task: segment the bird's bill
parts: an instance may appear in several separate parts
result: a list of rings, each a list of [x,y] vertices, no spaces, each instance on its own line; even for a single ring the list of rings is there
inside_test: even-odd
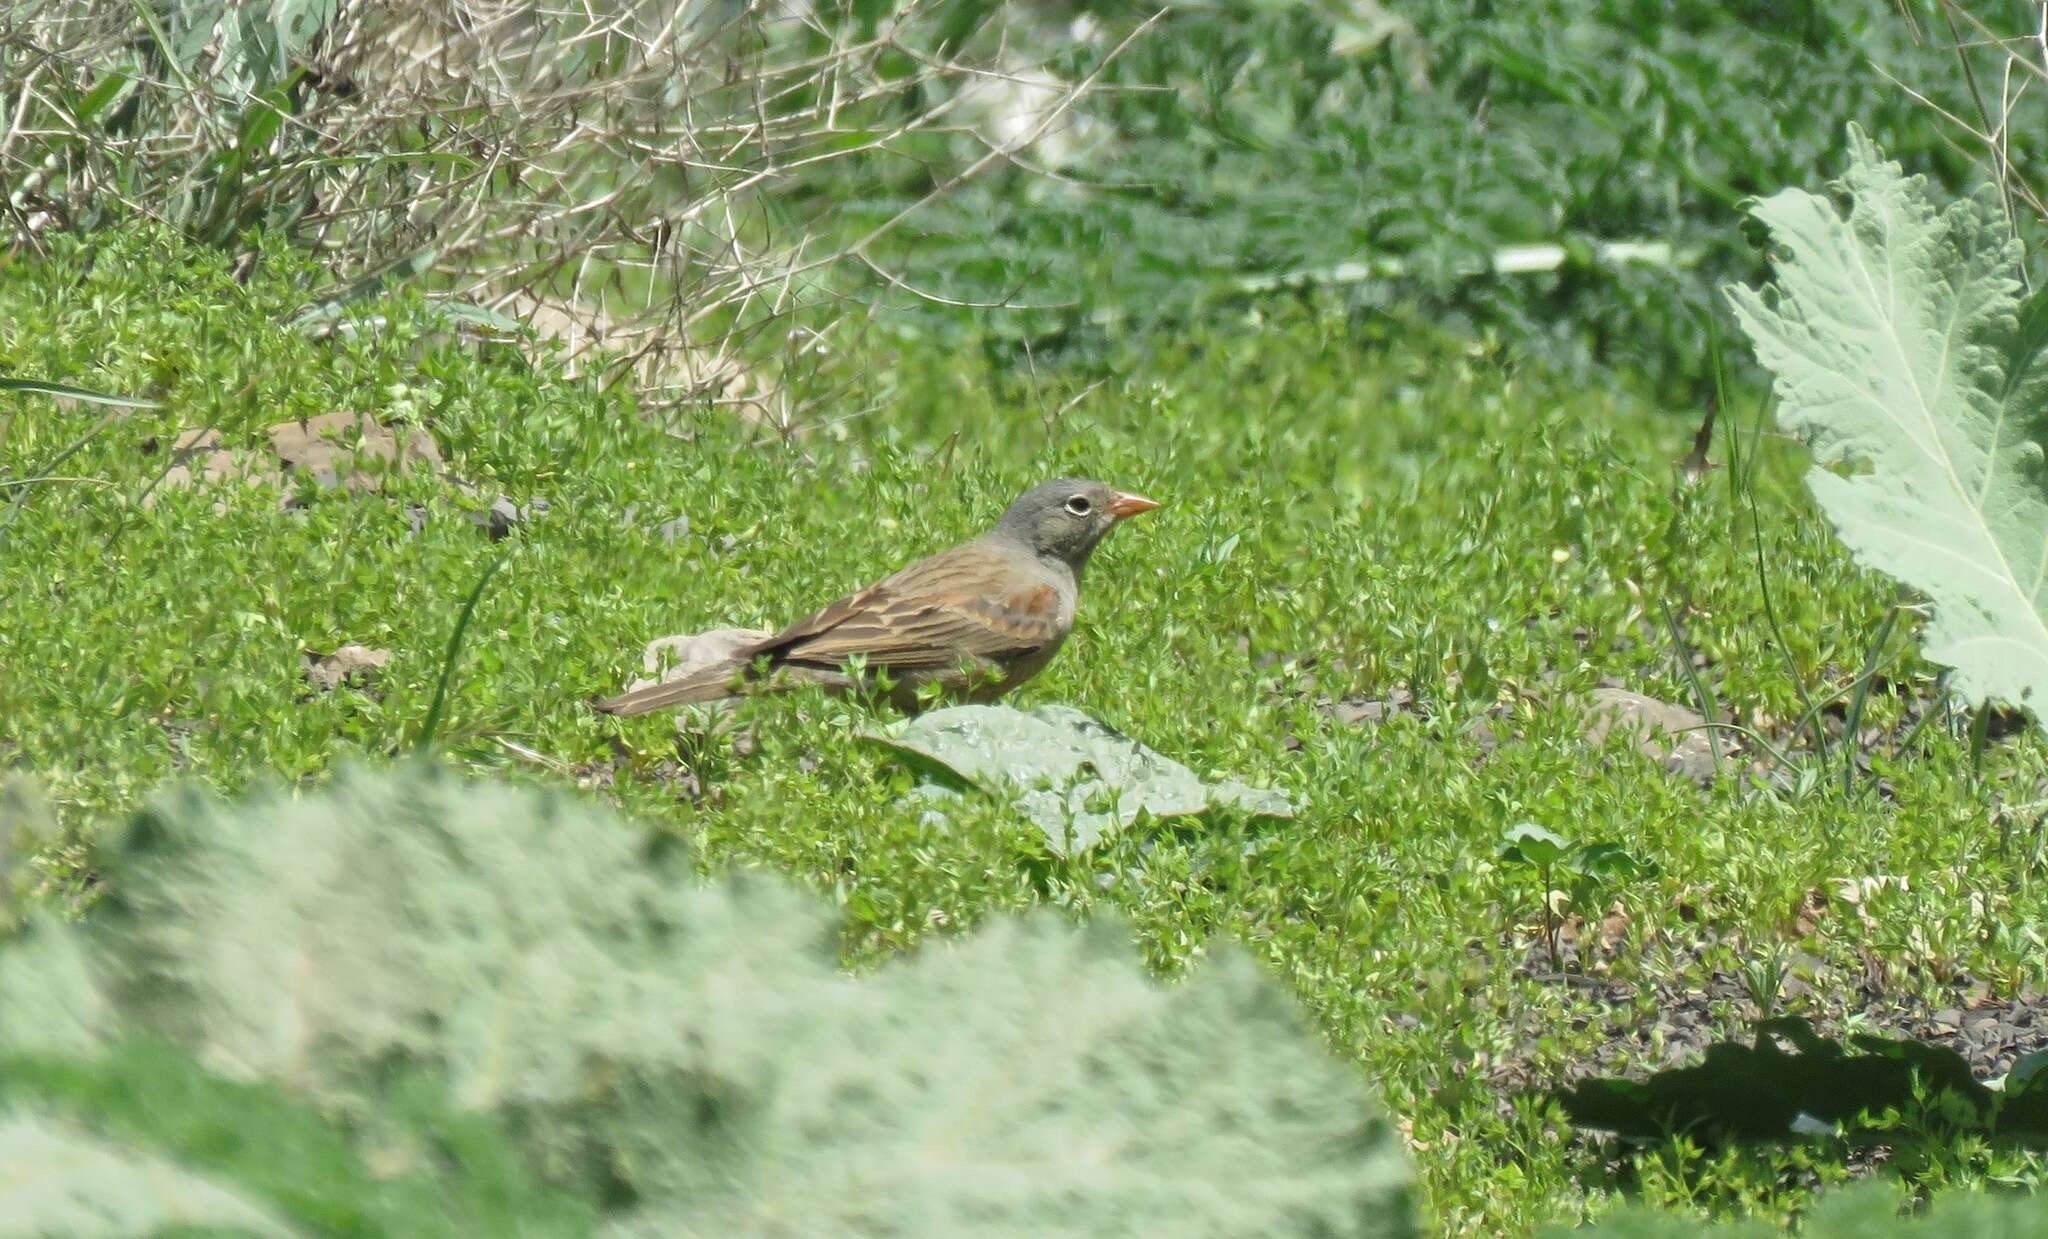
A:
[[[1137,494],[1124,492],[1115,492],[1109,510],[1115,518],[1121,519],[1140,514],[1161,507],[1160,503]]]

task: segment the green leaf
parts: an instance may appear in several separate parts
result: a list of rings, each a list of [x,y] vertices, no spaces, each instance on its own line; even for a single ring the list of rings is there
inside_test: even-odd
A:
[[[1282,990],[1225,943],[1189,981],[1162,987],[1144,976],[1128,932],[1109,922],[1079,930],[1050,915],[994,925],[862,980],[838,971],[834,928],[814,900],[760,879],[698,884],[684,850],[562,796],[538,796],[415,769],[396,779],[351,775],[303,801],[270,794],[228,810],[193,792],[170,797],[117,833],[100,860],[109,893],[87,922],[94,974],[126,1026],[244,1079],[276,1082],[383,1132],[394,1123],[393,1079],[436,1081],[456,1104],[499,1125],[544,1178],[612,1211],[615,1232],[689,1236],[1130,1234],[1413,1235],[1408,1169],[1392,1131],[1349,1066],[1327,1055]]]
[[[1922,181],[1885,162],[1860,130],[1850,129],[1850,167],[1841,185],[1853,202],[1845,218],[1829,200],[1800,190],[1782,191],[1752,208],[1781,250],[1773,290],[1729,289],[1737,315],[1775,379],[1780,424],[1809,444],[1817,462],[1808,479],[1820,506],[1857,559],[1922,592],[1934,603],[1923,641],[1926,657],[1954,668],[1953,685],[1972,704],[1992,699],[2026,706],[2039,719],[2048,684],[2048,498],[2042,490],[2042,385],[2006,383],[2020,310],[2015,248],[1990,202],[1971,199],[1937,211]]]
[[[72,107],[73,117],[80,127],[86,126],[110,103],[135,81],[127,70],[117,69],[108,73],[93,89],[89,91]]]
[[[89,1054],[101,1045],[117,1019],[104,992],[91,976],[88,953],[78,931],[47,916],[34,918],[5,942],[0,952],[0,1054],[44,1053]]]
[[[0,377],[0,393],[17,392],[57,397],[114,407],[148,409],[159,407],[159,402],[147,399],[112,395],[66,385],[33,380]]]
[[[1570,855],[1569,866],[1575,873],[1597,882],[1614,882],[1629,881],[1654,875],[1658,870],[1657,866],[1636,857],[1619,844],[1604,841],[1583,845]]]
[[[0,1112],[0,1236],[90,1236],[96,1239],[150,1239],[172,1228],[208,1228],[210,1233],[289,1237],[300,1233],[231,1190],[165,1159],[32,1114]]]
[[[1054,852],[1079,852],[1146,813],[1157,818],[1192,816],[1225,806],[1268,817],[1291,818],[1294,808],[1283,794],[1227,780],[1210,785],[1183,766],[1070,707],[1053,705],[1022,711],[1006,706],[965,705],[930,711],[867,737],[905,754],[915,762],[992,793],[1013,794],[1025,815],[1041,828]]]
[[[154,1039],[134,1038],[113,1042],[90,1058],[0,1054],[0,1111],[21,1110],[174,1163],[314,1234],[445,1239],[514,1234],[537,1239],[580,1239],[591,1234],[598,1212],[591,1204],[537,1183],[503,1129],[484,1116],[456,1114],[430,1080],[411,1078],[394,1087],[395,1103],[382,1114],[339,1113],[310,1104],[273,1083],[230,1080],[204,1070],[187,1055]],[[0,1234],[16,1234],[0,1216]]]
[[[1503,833],[1498,852],[1500,859],[1510,864],[1524,864],[1540,867],[1554,865],[1572,849],[1572,843],[1563,836],[1532,823],[1521,823],[1511,827]]]
[[[2048,1050],[2039,1050],[2020,1056],[2005,1077],[2004,1090],[2008,1098],[2039,1093],[2048,1093]]]
[[[432,269],[442,253],[438,248],[427,248],[405,255],[354,281],[345,287],[320,294],[289,321],[292,327],[314,337],[334,333],[341,324],[349,307],[382,295],[387,288],[401,285]]]
[[[241,115],[241,129],[236,150],[246,160],[260,160],[268,154],[267,149],[288,115],[293,111],[290,93],[280,86],[249,96]]]
[[[428,308],[430,313],[458,327],[466,327],[481,333],[512,337],[528,334],[530,329],[519,321],[498,311],[464,300],[450,299],[430,302]]]

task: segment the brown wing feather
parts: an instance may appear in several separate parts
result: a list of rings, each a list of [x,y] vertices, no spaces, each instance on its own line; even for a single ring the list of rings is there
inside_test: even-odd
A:
[[[1015,565],[984,547],[971,543],[912,565],[877,584],[829,606],[762,643],[750,655],[768,654],[775,662],[835,668],[858,654],[875,665],[908,670],[950,667],[967,660],[1001,661],[1033,652],[1063,637],[1058,592],[1049,584],[1027,578],[1021,586]]]
[[[1065,635],[1060,592],[1038,572],[997,550],[971,543],[915,563],[879,583],[837,601],[755,645],[736,651],[729,661],[669,683],[654,685],[594,704],[599,711],[630,716],[670,706],[723,699],[740,691],[786,686],[778,676],[756,680],[754,665],[765,657],[771,671],[783,665],[810,682],[844,682],[838,671],[852,656],[864,656],[873,667],[909,671],[948,671],[964,663],[982,661],[1003,665],[1025,661],[1056,645]]]

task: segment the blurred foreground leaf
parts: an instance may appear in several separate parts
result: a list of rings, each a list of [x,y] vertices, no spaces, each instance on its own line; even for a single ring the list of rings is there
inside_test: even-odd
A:
[[[1164,988],[1144,977],[1125,930],[1103,922],[1079,930],[1047,915],[999,924],[862,980],[838,971],[832,925],[816,901],[759,878],[699,883],[684,849],[567,798],[475,785],[417,768],[395,779],[353,775],[302,801],[271,794],[228,809],[196,793],[172,795],[133,821],[101,860],[109,893],[81,927],[39,922],[0,950],[0,1007],[41,1013],[0,1024],[0,1054],[59,1054],[90,1065],[101,1040],[139,1035],[181,1047],[212,1073],[275,1088],[340,1116],[362,1161],[452,1180],[483,1160],[436,1156],[405,1100],[423,1086],[503,1133],[533,1178],[594,1204],[614,1234],[682,1235],[1413,1235],[1406,1157],[1352,1069],[1324,1052],[1280,989],[1226,945],[1189,981]],[[477,1196],[450,1181],[449,1200]],[[52,1035],[53,1011],[73,1029]]]

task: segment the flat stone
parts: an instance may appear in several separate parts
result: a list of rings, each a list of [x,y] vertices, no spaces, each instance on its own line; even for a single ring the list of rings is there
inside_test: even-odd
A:
[[[1637,750],[1671,770],[1702,784],[1711,783],[1716,774],[1713,744],[1707,733],[1707,720],[1695,711],[1624,688],[1603,685],[1592,690],[1584,735],[1588,745],[1600,746],[1617,730],[1631,737]],[[1740,745],[1725,731],[1718,739],[1723,756],[1738,752]]]
[[[309,683],[324,692],[332,692],[345,685],[360,686],[391,661],[390,651],[369,648],[358,644],[347,644],[329,654],[307,651],[302,654],[302,672]]]
[[[368,414],[336,412],[274,425],[267,432],[272,451],[289,470],[308,475],[322,488],[330,489],[345,485],[360,492],[381,491],[383,470],[361,467],[372,460],[401,469],[423,462],[437,476],[445,465],[433,438],[421,429],[407,430],[402,443],[398,432],[386,427]]]

